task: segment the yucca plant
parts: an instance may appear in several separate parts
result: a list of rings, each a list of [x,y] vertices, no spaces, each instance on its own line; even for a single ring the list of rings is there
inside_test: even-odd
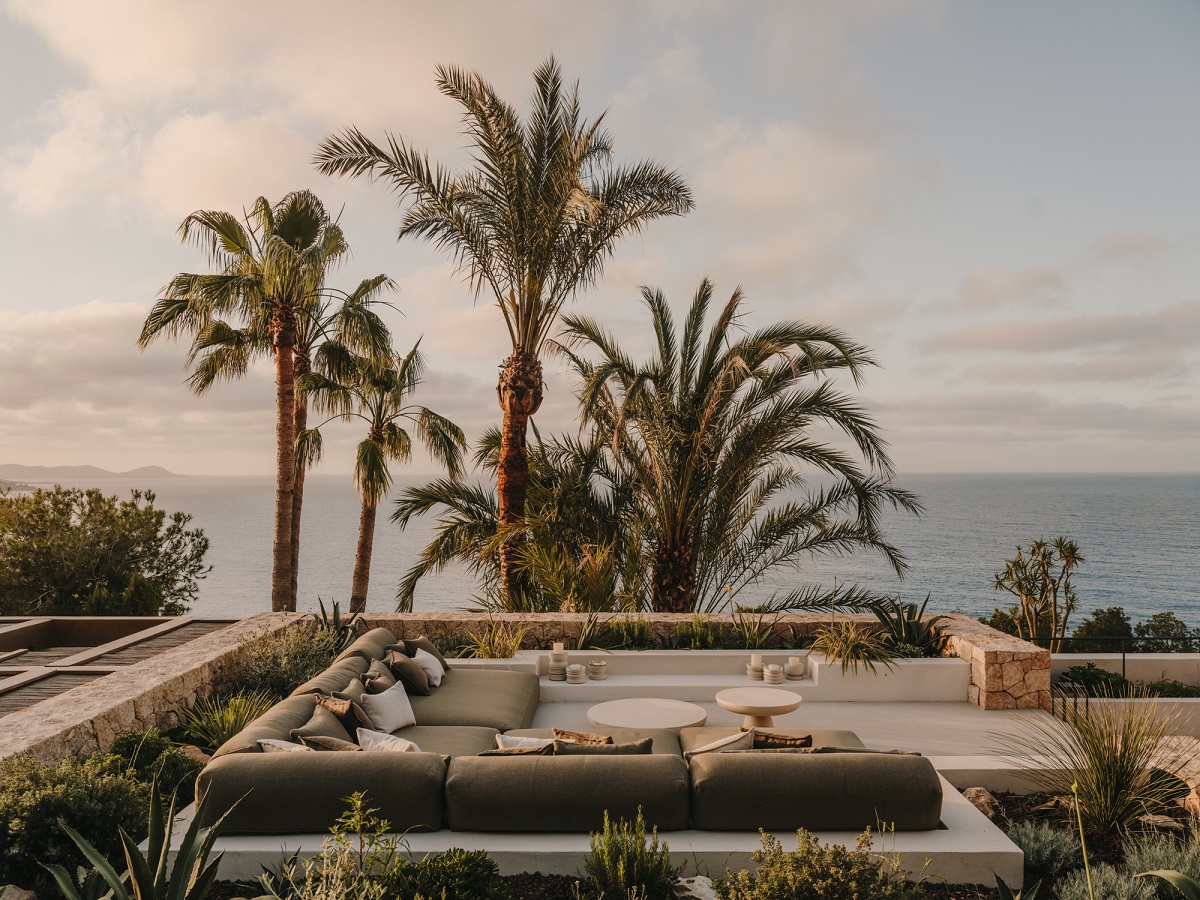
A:
[[[181,733],[189,741],[207,752],[213,752],[229,739],[240,732],[253,721],[267,712],[276,702],[274,697],[266,692],[257,691],[220,697],[215,695],[199,698],[191,708],[182,708],[178,711]]]
[[[773,638],[775,625],[779,617],[778,613],[769,618],[763,613],[750,611],[739,608],[732,612],[733,628],[732,639],[737,648],[750,650],[766,648]]]
[[[1038,716],[1016,722],[1013,733],[993,735],[999,753],[1039,789],[1064,797],[1074,796],[1081,825],[1091,832],[1128,832],[1144,814],[1159,812],[1179,796],[1181,783],[1174,775],[1198,749],[1195,740],[1168,739],[1176,730],[1177,715],[1165,712],[1143,691],[1134,693],[1132,699],[1108,697],[1081,704],[1061,704],[1061,718]]]
[[[827,658],[840,661],[842,672],[852,671],[856,673],[861,666],[875,675],[877,665],[881,664],[888,668],[894,668],[892,651],[878,633],[849,619],[824,626],[811,645],[812,651],[823,655]]]
[[[356,639],[363,625],[362,616],[356,612],[347,619],[343,620],[338,601],[332,602],[332,612],[327,612],[320,597],[318,597],[319,613],[312,614],[318,633],[327,633],[335,636],[338,652],[344,650]]]
[[[896,647],[905,646],[918,648],[925,656],[936,650],[939,639],[937,623],[948,617],[940,614],[925,620],[924,613],[930,598],[929,593],[918,609],[917,604],[902,602],[899,597],[884,597],[871,610],[883,627],[882,640]]]
[[[112,900],[202,900],[213,885],[223,853],[219,853],[209,862],[208,857],[224,823],[236,804],[208,828],[199,828],[199,817],[194,817],[177,850],[174,867],[168,868],[168,862],[176,808],[173,794],[165,811],[161,794],[156,783],[152,786],[148,823],[147,852],[143,856],[136,840],[120,827],[119,833],[124,851],[127,871],[121,875],[93,845],[65,823],[59,823],[111,890]],[[75,880],[60,865],[44,866],[50,872],[67,900],[86,900]],[[84,890],[95,891],[94,880],[86,877],[83,882]]]
[[[602,619],[599,612],[591,612],[581,624],[579,633],[574,642],[576,650],[606,650],[606,640],[610,634],[608,621]]]
[[[499,659],[512,658],[518,652],[527,633],[527,629],[517,627],[498,620],[491,620],[483,632],[467,632],[468,647],[464,655],[478,658]]]

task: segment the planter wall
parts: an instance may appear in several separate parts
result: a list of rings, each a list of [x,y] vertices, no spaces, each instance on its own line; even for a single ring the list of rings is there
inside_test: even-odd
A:
[[[1125,653],[1124,658],[1124,674],[1129,680],[1149,682],[1164,679],[1171,679],[1195,686],[1200,685],[1200,653]],[[1057,678],[1069,668],[1093,663],[1098,667],[1118,674],[1122,674],[1122,653],[1095,653],[1091,654],[1053,654],[1051,662],[1051,676]]]

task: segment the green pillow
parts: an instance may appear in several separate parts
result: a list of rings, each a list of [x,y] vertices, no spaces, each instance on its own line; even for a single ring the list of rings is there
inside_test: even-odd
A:
[[[362,752],[362,748],[356,744],[338,739],[321,735],[314,735],[310,736],[301,736],[302,745],[317,751],[355,751]]]
[[[368,693],[377,695],[396,685],[396,680],[385,662],[375,659],[362,677],[362,681]]]
[[[329,710],[319,705],[314,708],[313,715],[305,725],[290,731],[290,735],[293,741],[302,743],[304,737],[321,736],[336,738],[343,741],[354,743],[353,739],[335,715]]]
[[[407,693],[414,694],[429,695],[431,691],[427,674],[424,669],[409,657],[397,650],[388,651],[387,663],[398,682],[403,684]]]

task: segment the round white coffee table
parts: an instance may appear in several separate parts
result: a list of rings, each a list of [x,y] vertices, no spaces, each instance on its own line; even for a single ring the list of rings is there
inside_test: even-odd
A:
[[[654,698],[632,698],[605,702],[590,707],[587,716],[590,723],[597,726],[644,729],[665,728],[677,731],[685,727],[703,726],[707,719],[707,712],[699,705],[679,700]]]
[[[723,690],[716,694],[715,701],[724,709],[744,715],[743,727],[748,729],[755,727],[774,727],[773,716],[786,714],[798,708],[802,701],[801,696],[793,692],[775,688],[763,687],[748,687]]]

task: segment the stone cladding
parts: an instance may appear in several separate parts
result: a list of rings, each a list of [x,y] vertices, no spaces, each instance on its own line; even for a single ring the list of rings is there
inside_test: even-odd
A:
[[[1049,651],[1011,635],[999,631],[967,615],[955,612],[940,622],[939,627],[947,642],[942,655],[954,655],[971,663],[971,671],[968,700],[986,710],[1001,709],[1051,709],[1051,656]]]

